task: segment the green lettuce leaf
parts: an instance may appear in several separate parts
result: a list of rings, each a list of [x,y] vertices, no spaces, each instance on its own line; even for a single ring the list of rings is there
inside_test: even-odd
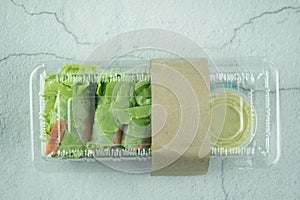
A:
[[[131,118],[139,119],[149,117],[151,113],[151,105],[148,105],[144,106],[138,106],[130,108],[129,109],[129,113]]]

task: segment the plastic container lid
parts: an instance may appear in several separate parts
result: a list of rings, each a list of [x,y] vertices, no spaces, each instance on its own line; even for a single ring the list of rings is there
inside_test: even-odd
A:
[[[100,140],[110,131],[109,127],[103,127],[94,121],[101,120],[101,113],[105,113],[105,106],[97,111],[98,102],[86,104],[85,102],[90,99],[97,101],[102,98],[103,90],[99,88],[100,83],[104,83],[109,80],[135,83],[134,91],[143,85],[139,80],[150,81],[149,68],[149,61],[140,61],[136,62],[128,61],[121,61],[106,69],[106,75],[102,76],[97,75],[106,67],[109,62],[102,61],[91,63],[100,71],[96,73],[85,73],[78,71],[72,74],[60,73],[59,69],[67,64],[63,62],[46,62],[38,66],[32,73],[30,79],[30,111],[32,150],[32,158],[35,166],[44,171],[62,171],[66,172],[89,171],[103,172],[108,170],[97,162],[119,170],[131,172],[146,172],[150,170],[151,148],[134,150],[130,147],[124,150],[115,145],[107,146],[112,148],[95,147],[95,142],[81,142],[87,139],[78,135],[84,128],[82,119],[86,117],[80,109],[85,111],[94,110],[95,115],[90,118],[93,128],[98,129],[100,134],[105,128],[108,132],[98,136]],[[220,158],[231,162],[235,168],[251,168],[272,166],[278,162],[280,155],[280,117],[279,94],[279,78],[278,73],[271,63],[261,59],[214,59],[215,68],[210,68],[211,98],[211,156],[211,162]],[[70,148],[60,149],[60,146],[53,140],[53,145],[57,148],[54,153],[45,154],[45,146],[49,141],[49,137],[53,123],[46,120],[52,117],[56,119],[64,118],[66,124],[57,125],[57,130],[67,130],[64,136],[57,134],[58,138],[67,136],[69,141],[74,142],[78,148]],[[134,119],[135,125],[141,126],[124,127],[125,133],[131,128],[147,132],[146,125],[151,122],[139,120],[133,108],[129,113]],[[53,105],[49,105],[49,110],[45,104],[45,91],[49,90],[47,81],[51,80],[56,87],[50,88],[52,92],[46,101],[53,101]],[[117,109],[113,111],[117,116],[116,123],[127,121],[128,113]],[[131,96],[142,105],[142,101],[147,104],[147,98],[143,94],[139,97]],[[126,76],[119,76],[125,68],[127,72]],[[58,88],[66,86],[69,90],[64,91]],[[88,88],[96,93],[83,92]],[[122,99],[129,96],[119,94]],[[146,108],[144,119],[148,116]],[[74,82],[77,86],[72,90]],[[90,82],[94,84],[90,89]],[[134,137],[127,140],[134,141]],[[128,69],[134,69],[128,73]],[[87,107],[77,105],[88,105]],[[65,143],[61,141],[60,145]],[[57,84],[59,81],[62,85]],[[112,93],[109,98],[113,97]],[[51,99],[56,96],[55,100]]]

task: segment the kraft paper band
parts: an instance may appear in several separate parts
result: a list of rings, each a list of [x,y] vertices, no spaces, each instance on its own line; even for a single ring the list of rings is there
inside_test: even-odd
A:
[[[208,64],[207,59],[202,58],[196,59],[157,59],[151,60],[152,106],[152,158],[151,165],[152,169],[151,176],[179,176],[198,175],[207,173],[210,157],[210,137],[209,133],[210,111],[209,99],[210,101]]]

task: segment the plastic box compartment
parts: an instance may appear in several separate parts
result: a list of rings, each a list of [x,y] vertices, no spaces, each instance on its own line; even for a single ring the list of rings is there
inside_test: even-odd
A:
[[[228,162],[232,162],[233,166],[240,168],[251,168],[272,166],[278,162],[280,155],[280,115],[279,92],[279,77],[277,69],[273,65],[272,63],[262,59],[254,58],[250,58],[236,59],[233,58],[229,59],[213,59],[217,68],[211,68],[210,74],[211,90],[212,97],[215,91],[232,91],[247,103],[250,109],[248,114],[251,119],[249,138],[240,148],[232,147],[216,147],[212,146],[211,152],[213,159],[218,158],[226,158]]]

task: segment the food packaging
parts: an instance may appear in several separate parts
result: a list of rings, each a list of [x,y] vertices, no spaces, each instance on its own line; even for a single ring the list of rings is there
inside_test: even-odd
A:
[[[153,138],[153,125],[151,121],[153,107],[151,90],[155,79],[151,73],[153,60],[119,60],[113,61],[80,62],[76,61],[61,62],[46,62],[38,64],[30,76],[30,113],[32,152],[32,159],[34,166],[40,170],[50,172],[111,172],[111,169],[125,172],[140,173],[148,173],[152,171],[151,160],[153,155],[151,143]],[[209,114],[205,114],[204,118],[208,121],[209,129],[207,134],[208,140],[203,140],[203,144],[208,141],[209,157],[205,162],[215,162],[220,159],[224,159],[235,168],[257,168],[270,167],[278,162],[280,155],[280,116],[279,93],[279,77],[278,72],[272,63],[260,58],[216,58],[212,59],[200,58],[207,60],[208,73],[207,78],[209,95],[208,104]],[[190,109],[185,105],[181,105],[182,109]],[[177,171],[170,175],[181,174]],[[176,83],[180,78],[172,79]],[[193,120],[187,117],[184,120]]]

